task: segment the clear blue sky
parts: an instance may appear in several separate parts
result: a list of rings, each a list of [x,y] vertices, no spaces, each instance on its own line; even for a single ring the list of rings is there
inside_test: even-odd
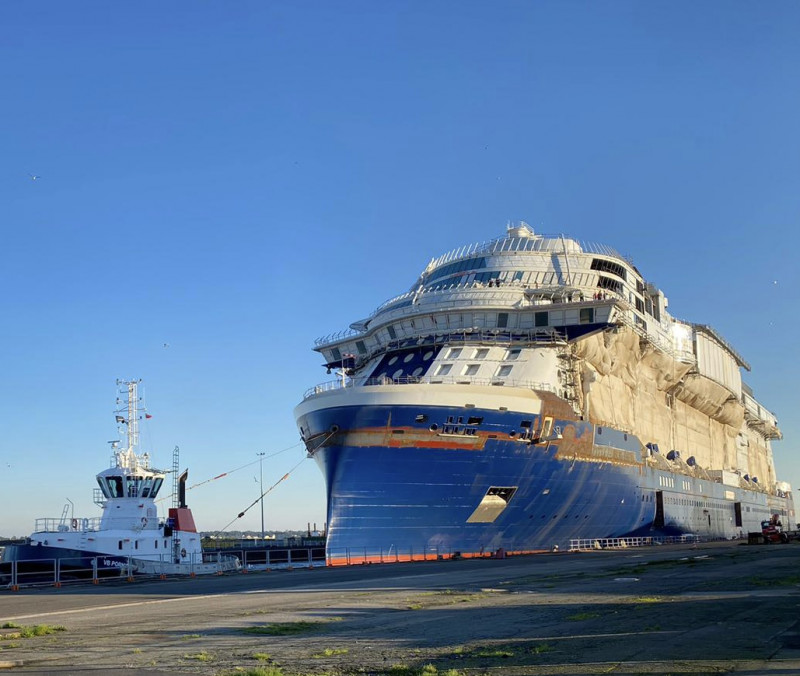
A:
[[[322,476],[299,446],[292,410],[307,388],[328,379],[312,346],[315,338],[346,327],[410,285],[430,258],[456,246],[502,235],[507,219],[524,219],[540,230],[606,243],[632,257],[645,278],[664,289],[674,316],[715,327],[754,367],[746,379],[781,422],[786,439],[774,446],[779,474],[800,489],[797,254],[800,247],[800,4],[793,2],[576,2],[572,1],[302,2],[62,2],[44,0],[0,5],[0,224],[0,312],[0,535],[28,534],[36,517],[59,516],[68,497],[80,516],[99,514],[91,501],[95,473],[109,462],[108,440],[116,438],[113,411],[116,378],[143,378],[151,419],[143,435],[158,465],[169,467],[175,444],[194,484],[288,448],[263,464],[265,486],[301,464],[266,500],[266,529],[300,528],[325,519]],[[257,464],[188,493],[200,529],[221,528],[258,497]],[[259,509],[252,508],[233,528],[260,529]]]

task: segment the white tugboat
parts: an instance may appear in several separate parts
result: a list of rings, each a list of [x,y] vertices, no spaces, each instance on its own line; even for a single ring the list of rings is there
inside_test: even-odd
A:
[[[159,518],[156,500],[169,472],[151,467],[149,453],[138,453],[140,411],[137,387],[140,381],[117,381],[124,399],[117,400],[121,407],[116,413],[116,422],[126,429],[127,445],[121,449],[118,441],[110,442],[114,453],[110,467],[98,473],[94,501],[104,510],[101,517],[75,518],[66,505],[60,518],[37,518],[34,531],[26,544],[6,546],[0,566],[3,576],[12,575],[21,582],[43,574],[56,580],[72,577],[93,577],[112,574],[148,573],[153,574],[191,574],[214,573],[238,568],[238,560],[232,557],[204,563],[200,536],[196,528],[192,514],[185,501],[185,485],[188,471],[178,476],[177,457],[173,469],[173,504],[166,518]]]

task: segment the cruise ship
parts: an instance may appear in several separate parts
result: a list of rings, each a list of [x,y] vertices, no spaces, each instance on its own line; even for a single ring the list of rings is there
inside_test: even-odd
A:
[[[786,528],[796,527],[791,486],[776,477],[771,442],[782,438],[776,419],[741,378],[751,367],[712,326],[679,320],[670,314],[665,293],[646,280],[631,261],[608,246],[582,242],[564,235],[542,235],[522,222],[508,225],[504,237],[461,247],[431,260],[408,291],[385,302],[368,317],[314,344],[332,379],[308,390],[294,411],[299,432],[327,484],[328,560],[389,560],[400,555],[474,556],[490,552],[564,551],[577,543],[629,538],[663,538],[688,535],[704,539],[733,539],[761,529],[760,522],[777,514]]]

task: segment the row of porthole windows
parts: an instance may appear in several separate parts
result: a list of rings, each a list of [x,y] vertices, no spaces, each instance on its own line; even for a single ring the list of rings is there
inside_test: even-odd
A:
[[[403,359],[403,363],[407,363],[413,361],[416,355],[412,352],[405,355]],[[393,356],[387,361],[387,366],[392,366],[398,362],[400,358],[399,356]],[[429,361],[433,357],[434,351],[428,351],[421,357],[425,361]]]
[[[377,378],[382,378],[391,377],[392,379],[396,379],[400,378],[404,375],[404,371],[402,368],[396,370],[389,376],[388,372],[385,371],[378,375]],[[425,372],[426,368],[421,366],[416,368],[410,373],[405,375],[412,377],[417,377],[421,375]]]
[[[123,540],[118,540],[118,549],[122,551],[124,542]],[[134,539],[134,549],[139,549],[139,541]],[[154,549],[158,549],[159,545],[159,541],[154,539]],[[164,545],[162,546],[166,549],[168,547],[167,540],[164,540]]]

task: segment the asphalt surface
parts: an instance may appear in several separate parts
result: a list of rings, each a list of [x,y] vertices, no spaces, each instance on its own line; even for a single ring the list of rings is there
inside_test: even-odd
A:
[[[12,673],[73,675],[234,674],[268,666],[285,674],[416,674],[427,664],[429,671],[515,676],[519,674],[800,674],[800,543],[752,546],[736,542],[474,560],[362,565],[346,568],[301,569],[187,579],[120,581],[0,591],[0,628],[0,652],[0,668]],[[42,624],[54,633],[25,639],[22,629]]]

